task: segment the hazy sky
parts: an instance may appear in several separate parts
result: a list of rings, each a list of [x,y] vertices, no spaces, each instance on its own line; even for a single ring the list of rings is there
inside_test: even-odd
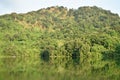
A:
[[[48,7],[53,6],[58,6],[56,5],[60,6],[64,6],[70,8],[77,8],[81,6],[97,6],[107,10],[111,10],[112,12],[117,13],[120,15],[120,0],[0,0],[0,15],[10,13],[12,12],[23,13],[31,11],[35,10],[34,11],[39,9]]]

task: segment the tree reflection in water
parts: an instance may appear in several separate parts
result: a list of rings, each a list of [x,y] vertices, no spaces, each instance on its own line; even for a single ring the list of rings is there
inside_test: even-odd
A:
[[[100,79],[109,80],[118,80],[120,79],[119,74],[120,76],[120,69],[115,65],[114,61],[109,61],[96,58],[81,58],[80,56],[58,57],[53,57],[49,56],[49,52],[45,51],[44,54],[46,55],[40,55],[40,57],[25,57],[7,58],[1,58],[0,61],[0,71],[1,69],[0,76],[1,80],[7,80],[9,77],[9,80],[28,80],[39,80],[37,79],[44,80],[52,80],[50,79],[59,80],[80,80],[78,79],[87,80],[102,80]],[[47,58],[46,56],[47,54]]]

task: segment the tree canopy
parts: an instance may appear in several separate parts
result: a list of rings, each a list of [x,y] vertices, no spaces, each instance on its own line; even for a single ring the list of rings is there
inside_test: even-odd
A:
[[[89,57],[94,56],[98,57],[103,55],[101,54],[108,52],[108,51],[112,51],[119,54],[119,50],[117,50],[116,45],[120,45],[120,18],[118,15],[111,12],[95,6],[91,7],[87,6],[78,8],[79,9],[68,9],[62,6],[51,6],[53,7],[44,8],[37,11],[27,12],[29,13],[23,14],[18,14],[16,13],[8,14],[1,16],[0,17],[0,55],[7,56],[36,56],[40,54],[49,53],[50,56],[70,56],[75,55],[85,57]]]

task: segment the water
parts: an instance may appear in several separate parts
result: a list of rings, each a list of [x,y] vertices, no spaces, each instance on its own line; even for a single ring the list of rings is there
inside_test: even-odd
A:
[[[120,66],[113,60],[105,60],[94,58],[89,58],[71,57],[46,57],[48,58],[40,57],[3,57],[5,58],[0,58],[0,80],[120,80]]]

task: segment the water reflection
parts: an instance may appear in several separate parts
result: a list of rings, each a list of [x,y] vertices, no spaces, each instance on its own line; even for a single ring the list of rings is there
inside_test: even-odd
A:
[[[82,79],[83,80],[102,80],[100,79],[109,80],[114,80],[116,77],[116,80],[118,80],[120,79],[119,74],[120,76],[120,70],[119,68],[115,66],[115,62],[113,61],[104,61],[97,58],[81,58],[76,56],[68,57],[51,57],[47,54],[49,53],[48,52],[44,52],[47,53],[46,55],[48,55],[47,58],[45,58],[45,55],[40,55],[42,56],[40,57],[25,57],[7,58],[1,58],[0,61],[0,80],[8,80],[9,77],[9,80],[39,80],[37,79],[44,80],[78,80]]]
[[[74,57],[72,57],[73,63],[77,65],[78,64],[79,66],[80,62],[80,57],[78,56]]]

